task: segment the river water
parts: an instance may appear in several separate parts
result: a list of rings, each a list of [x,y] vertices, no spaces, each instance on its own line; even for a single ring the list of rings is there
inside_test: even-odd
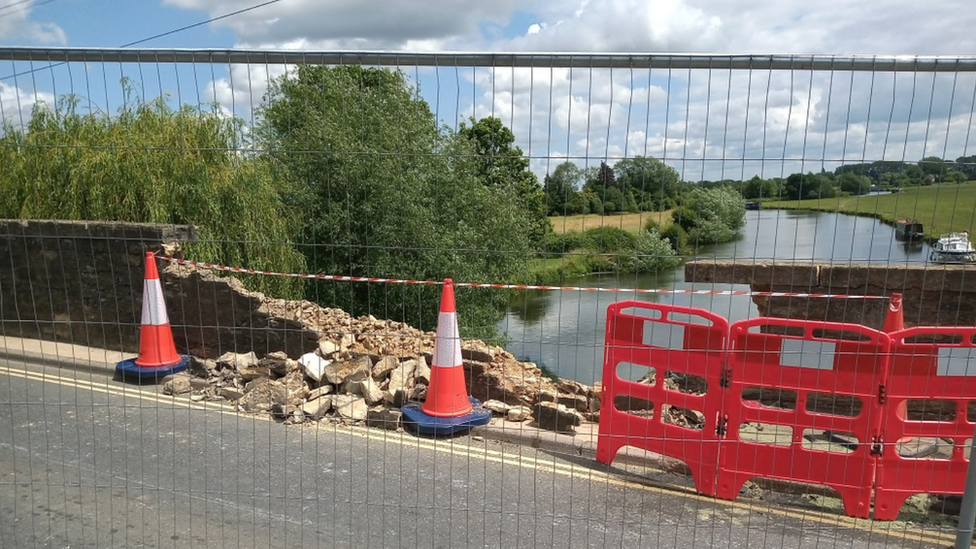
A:
[[[601,372],[606,309],[613,301],[640,300],[701,308],[722,315],[731,322],[758,316],[757,309],[749,296],[692,295],[688,294],[644,294],[632,292],[565,291],[527,291],[515,302],[499,325],[499,331],[509,337],[506,349],[517,357],[544,365],[560,376],[589,384],[600,378]],[[734,259],[745,262],[769,260],[842,264],[872,262],[891,264],[924,263],[929,253],[928,245],[920,243],[904,243],[894,240],[894,229],[874,219],[840,214],[783,210],[747,211],[746,223],[737,240],[704,248],[688,259]],[[685,283],[683,265],[675,269],[653,275],[593,275],[566,281],[567,286],[618,288],[722,290],[749,290],[748,285]]]

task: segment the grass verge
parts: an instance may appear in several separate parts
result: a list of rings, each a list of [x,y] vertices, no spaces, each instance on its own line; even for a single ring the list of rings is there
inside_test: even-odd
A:
[[[847,213],[875,217],[892,225],[897,219],[913,218],[923,223],[926,238],[935,240],[940,234],[962,231],[976,232],[976,180],[960,184],[946,183],[928,186],[907,188],[898,193],[878,196],[863,196],[793,201],[775,201],[763,202],[763,209],[775,208]]]

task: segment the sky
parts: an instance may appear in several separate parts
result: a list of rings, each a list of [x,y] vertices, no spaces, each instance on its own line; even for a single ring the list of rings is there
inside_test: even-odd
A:
[[[936,55],[976,55],[976,11],[969,0],[780,1],[732,0],[497,0],[493,2],[377,0],[179,0],[127,2],[99,0],[0,0],[0,46],[88,47],[235,48],[326,50],[629,53]],[[512,128],[535,173],[543,175],[567,158],[587,167],[641,154],[663,158],[689,180],[788,175],[794,171],[819,171],[847,162],[882,160],[915,161],[926,155],[947,158],[976,154],[974,123],[975,73],[905,73],[826,71],[641,70],[441,67],[436,69],[401,66],[443,125],[454,128],[469,117],[496,116]],[[174,102],[208,105],[253,124],[269,78],[280,77],[293,67],[272,64],[207,66],[76,64],[46,68],[45,62],[0,62],[0,116],[17,126],[27,121],[36,101],[50,105],[67,92],[81,97],[84,108],[111,113],[125,100],[119,80],[125,76],[145,100],[164,93]]]

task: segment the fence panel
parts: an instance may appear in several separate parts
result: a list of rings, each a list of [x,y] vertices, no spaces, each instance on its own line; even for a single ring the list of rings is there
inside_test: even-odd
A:
[[[766,318],[734,322],[731,327],[728,381],[723,422],[728,431],[721,450],[717,496],[724,499],[735,499],[746,481],[758,477],[828,485],[838,492],[849,515],[863,518],[869,516],[883,408],[877,394],[886,373],[889,338],[885,334],[859,325]],[[763,426],[753,437],[747,433]]]
[[[975,425],[972,406],[976,401],[976,365],[974,358],[976,327],[915,327],[892,334],[890,373],[886,386],[887,399],[883,435],[885,441],[878,468],[874,518],[894,521],[908,496],[921,493],[959,495],[963,493],[968,465],[968,452]]]
[[[723,317],[705,310],[632,301],[614,303],[608,309],[601,412],[596,460],[609,464],[622,446],[631,446],[679,459],[689,466],[699,492],[713,496],[719,448],[718,423],[722,402],[720,375],[729,325]],[[621,378],[620,374],[623,367],[634,367],[642,375],[639,380]],[[695,417],[689,425],[675,425],[672,413]]]
[[[701,493],[731,497],[749,475],[826,483],[840,490],[858,516],[875,477],[883,489],[959,493],[960,445],[972,417],[941,425],[879,422],[880,336],[868,331],[855,343],[814,334],[789,337],[747,330],[729,339],[729,322],[766,315],[880,325],[887,294],[905,291],[906,323],[976,324],[976,291],[964,278],[972,270],[928,265],[926,241],[893,242],[891,222],[846,213],[917,217],[928,235],[976,228],[975,57],[454,53],[0,47],[0,547],[255,546],[679,546],[739,544],[794,547],[844,536],[856,547],[879,541],[895,546],[945,545],[946,517],[910,516],[920,526],[907,541],[900,525],[840,526],[840,511],[766,487],[733,505],[694,494],[661,455],[684,461]],[[444,440],[419,437],[400,422],[402,404],[427,398],[442,280],[454,278],[466,389],[495,413],[488,428]],[[141,346],[145,252],[158,250],[161,289],[178,355],[189,355],[189,370],[155,387],[113,379],[117,364],[134,358]],[[952,432],[954,457],[930,464],[935,480],[922,482],[919,458],[870,456],[870,448]],[[967,398],[948,382],[939,396],[958,412]],[[647,450],[649,460],[621,460],[625,445]],[[830,343],[835,352],[828,364],[807,347]],[[843,213],[787,211],[783,207],[833,208],[835,198]],[[793,409],[771,408],[789,391]],[[912,368],[930,368],[930,357],[912,359]],[[939,466],[953,473],[938,485]]]

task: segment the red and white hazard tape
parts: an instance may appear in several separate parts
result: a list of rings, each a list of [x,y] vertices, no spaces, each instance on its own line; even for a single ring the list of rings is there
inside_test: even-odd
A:
[[[888,299],[888,296],[868,295],[821,294],[785,292],[771,292],[740,290],[706,290],[672,289],[618,288],[562,286],[505,284],[460,282],[454,281],[453,286],[459,287],[530,290],[636,293],[651,294],[682,294],[703,295],[817,298],[854,299]],[[402,279],[297,273],[283,273],[227,266],[180,259],[159,255],[161,259],[179,264],[235,273],[337,281],[424,285],[442,285],[443,281]]]

